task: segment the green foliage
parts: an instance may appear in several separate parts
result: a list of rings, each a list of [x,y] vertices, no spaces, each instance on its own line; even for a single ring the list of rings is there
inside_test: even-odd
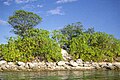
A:
[[[100,32],[96,32],[92,34],[93,35],[86,33],[85,33],[81,36],[79,36],[75,38],[72,39],[70,45],[70,54],[74,57],[72,58],[76,59],[80,58],[86,61],[91,61],[89,60],[98,61],[112,61],[118,56],[119,56],[120,51],[120,47],[117,45],[120,45],[120,44],[119,40],[115,39],[112,35],[109,35],[105,33]]]
[[[85,32],[83,26],[80,22],[71,24],[64,27],[63,29],[59,30],[55,30],[53,31],[51,37],[49,32],[47,30],[39,29],[34,29],[34,25],[35,26],[41,22],[42,18],[35,14],[31,12],[29,12],[22,10],[18,10],[13,14],[14,15],[9,17],[8,23],[12,25],[14,33],[18,35],[18,37],[16,38],[10,37],[7,44],[1,44],[0,47],[0,59],[3,59],[7,61],[30,61],[35,59],[36,58],[40,58],[40,60],[51,61],[57,61],[62,60],[61,47],[67,50],[71,55],[74,60],[78,59],[79,58],[83,59],[85,61],[114,61],[116,57],[120,57],[120,40],[117,39],[113,36],[106,33],[100,32],[96,32],[95,33],[94,28],[88,28]]]
[[[67,39],[70,40],[74,37],[78,37],[77,36],[82,34],[83,30],[83,27],[81,23],[79,22],[75,23],[65,26],[63,29],[60,30],[63,35],[67,35]]]
[[[84,31],[82,24],[79,22],[75,23],[74,23],[66,26],[62,29],[58,31],[54,31],[53,38],[55,40],[61,45],[61,47],[68,51],[69,51],[70,45],[70,40],[73,38],[83,34],[83,29]]]
[[[54,30],[52,33],[52,39],[58,43],[59,43],[60,47],[61,47],[66,43],[67,45],[68,40],[66,39],[67,35],[63,35],[59,30]]]
[[[43,59],[41,60],[50,61],[57,61],[62,60],[61,48],[58,45],[58,44],[51,39],[49,37],[49,32],[45,30],[39,29],[31,29],[26,33],[30,36],[26,36],[23,38],[19,37],[16,39],[10,38],[8,42],[8,44],[7,44],[2,47],[2,51],[3,59],[7,60],[8,61],[30,61],[34,59],[35,57],[39,57]]]
[[[38,16],[38,15],[31,12],[29,12],[22,10],[19,10],[15,11],[16,12],[12,15],[14,16],[10,16],[8,22],[11,26],[12,24],[13,30],[13,32],[18,35],[21,36],[23,36],[23,34],[26,34],[26,31],[31,28],[32,28],[41,22],[42,18]]]
[[[95,32],[94,27],[90,28],[87,28],[89,29],[84,32],[86,33],[93,34]]]
[[[60,46],[65,49],[72,55],[73,59],[77,59],[80,58],[84,60],[85,61],[114,61],[116,57],[120,56],[120,40],[117,39],[113,36],[103,32],[96,32],[95,33],[94,28],[88,28],[85,32],[84,29],[81,23],[73,23],[75,24],[68,25],[66,26],[62,29],[58,31],[57,30],[53,31],[53,33],[52,38],[58,43],[59,43]]]
[[[2,53],[3,59],[5,59],[7,61],[14,61],[18,60],[18,62],[21,58],[22,60],[21,56],[23,53],[18,50],[20,49],[17,49],[17,47],[15,43],[13,38],[11,37],[8,42],[8,44],[2,45],[1,44],[2,48],[1,53]]]

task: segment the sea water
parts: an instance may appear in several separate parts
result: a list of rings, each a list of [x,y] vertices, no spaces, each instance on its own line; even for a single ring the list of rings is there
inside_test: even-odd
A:
[[[95,71],[91,70],[93,71],[49,71],[33,72],[0,72],[0,80],[120,80],[120,71],[116,70],[110,70],[106,71],[94,70]]]

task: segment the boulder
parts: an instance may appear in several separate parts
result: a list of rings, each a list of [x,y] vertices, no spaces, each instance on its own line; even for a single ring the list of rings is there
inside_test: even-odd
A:
[[[101,68],[99,64],[95,62],[91,62],[93,63],[91,64],[93,68],[94,67],[96,69],[100,69]]]
[[[76,62],[78,64],[82,64],[83,63],[82,59],[77,59]]]
[[[65,70],[65,67],[61,66],[57,66],[56,65],[55,70]]]
[[[1,65],[1,69],[3,70],[7,70],[7,69],[6,65]]]
[[[45,66],[47,64],[44,62],[38,62],[38,66]]]
[[[7,63],[5,60],[1,60],[0,62],[0,66],[4,64],[8,64]]]
[[[84,62],[83,65],[85,67],[89,67],[93,65],[89,62]]]
[[[67,64],[64,64],[67,62],[64,61],[61,61],[57,62],[58,67],[59,66],[63,66]]]
[[[68,70],[71,70],[71,66],[67,65],[64,65],[64,68]]]
[[[50,62],[46,62],[47,67],[52,68],[56,66],[56,63]]]
[[[25,67],[27,69],[29,69],[29,66],[26,62]]]
[[[38,69],[38,63],[37,62],[33,63],[29,62],[27,63],[30,69]]]
[[[106,69],[110,69],[111,70],[115,69],[115,65],[114,67],[112,63],[107,63]]]
[[[27,69],[23,66],[17,66],[17,69],[21,71],[22,70],[23,71],[27,71]]]
[[[72,67],[77,67],[79,65],[77,63],[72,60],[71,59],[70,64]]]
[[[5,66],[10,70],[16,71],[15,70],[17,69],[17,65],[14,64],[14,62],[7,62],[9,63]]]
[[[83,64],[84,67],[90,67],[90,64],[85,64],[87,63]]]
[[[101,68],[106,68],[107,67],[107,63],[106,62],[103,62],[99,63],[99,64]]]
[[[78,66],[83,67],[85,65],[82,63],[80,64],[78,64]]]
[[[13,66],[15,65],[14,62],[8,62],[8,65]]]
[[[120,62],[115,62],[111,64],[116,67],[118,69],[120,69]]]
[[[20,66],[25,66],[25,63],[23,62],[17,62],[17,65]]]
[[[61,48],[61,53],[64,60],[70,60],[71,58],[71,57],[67,52],[66,50],[62,49]]]

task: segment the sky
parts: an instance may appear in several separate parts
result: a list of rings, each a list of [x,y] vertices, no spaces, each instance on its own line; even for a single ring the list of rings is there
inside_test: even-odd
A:
[[[9,18],[9,16],[12,16],[15,11],[18,10],[24,10],[32,12],[42,17],[42,22],[35,27],[45,29],[51,31],[57,29],[61,29],[66,25],[77,22],[81,22],[83,25],[85,29],[92,27],[94,27],[95,31],[106,32],[106,33],[114,35],[116,39],[117,38],[120,39],[120,0],[0,0],[0,44],[2,44],[7,43],[7,39],[11,36],[15,36],[15,34],[11,32],[12,28],[7,22]]]

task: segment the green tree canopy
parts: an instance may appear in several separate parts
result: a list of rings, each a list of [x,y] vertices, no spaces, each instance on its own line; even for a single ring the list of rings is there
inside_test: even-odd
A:
[[[64,39],[65,44],[64,42],[63,48],[67,50],[68,51],[69,51],[70,43],[70,39],[71,41],[73,37],[74,38],[78,36],[83,34],[83,29],[84,31],[83,25],[79,22],[75,23],[73,23],[66,26],[62,29],[60,30],[61,32],[64,36],[65,37],[67,38],[63,38],[67,40],[65,41]]]
[[[31,12],[23,11],[25,10],[19,10],[15,11],[16,12],[12,15],[14,16],[10,16],[8,22],[11,26],[12,24],[13,29],[13,32],[18,35],[20,36],[24,36],[22,35],[26,34],[26,32],[27,30],[32,28],[41,22],[42,18],[38,16],[38,15]]]
[[[81,34],[82,34],[82,33],[84,29],[83,30],[83,25],[79,22],[71,24],[70,24],[66,26],[62,29],[61,30],[61,31],[63,35],[67,35],[67,39],[70,40],[74,37],[76,37]]]

